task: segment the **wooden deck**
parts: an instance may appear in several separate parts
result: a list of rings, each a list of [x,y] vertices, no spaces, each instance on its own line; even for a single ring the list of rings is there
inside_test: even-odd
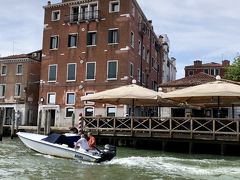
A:
[[[219,141],[226,141],[239,142],[239,125],[240,119],[212,118],[172,118],[152,118],[144,117],[131,119],[130,117],[125,118],[111,117],[83,117],[83,121],[85,125],[85,130],[90,130],[96,135],[103,136],[126,137],[136,137],[155,138],[178,139],[198,140]]]

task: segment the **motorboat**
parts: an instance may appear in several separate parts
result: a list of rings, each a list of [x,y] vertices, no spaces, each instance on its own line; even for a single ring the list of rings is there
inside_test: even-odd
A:
[[[29,148],[35,151],[40,153],[64,158],[77,159],[82,161],[86,161],[99,163],[105,161],[109,161],[115,157],[116,155],[116,147],[112,145],[106,144],[103,149],[87,150],[79,149],[75,148],[74,142],[76,142],[80,137],[79,135],[75,134],[61,134],[53,133],[49,135],[48,136],[39,134],[22,132],[18,132],[17,134],[21,141]]]

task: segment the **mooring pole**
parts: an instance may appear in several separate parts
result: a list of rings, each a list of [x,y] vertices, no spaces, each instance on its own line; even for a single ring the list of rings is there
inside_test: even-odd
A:
[[[43,113],[41,112],[44,110],[40,110],[38,115],[37,128],[37,134],[40,134],[41,130],[41,126]]]
[[[0,112],[0,141],[2,141],[3,131],[3,111],[5,111],[1,109]]]
[[[13,108],[12,112],[11,125],[11,138],[12,140],[14,135],[14,131],[15,127],[14,129],[15,125],[15,111]]]

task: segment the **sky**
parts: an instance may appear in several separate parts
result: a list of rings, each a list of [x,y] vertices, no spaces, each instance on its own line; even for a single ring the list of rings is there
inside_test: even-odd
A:
[[[239,33],[240,25],[240,16],[239,14],[240,0],[137,0],[140,6],[148,19],[153,21],[154,32],[158,35],[167,34],[170,41],[170,50],[169,57],[175,57],[177,60],[177,78],[184,78],[184,67],[188,65],[192,65],[194,60],[202,60],[203,63],[214,62],[221,63],[225,58],[232,62],[237,55],[239,55],[240,49],[240,37]],[[14,54],[28,53],[42,48],[42,42],[44,10],[42,7],[47,4],[47,0],[11,0],[3,1],[0,4],[0,56],[2,57]],[[62,0],[51,0],[52,3],[60,2]]]

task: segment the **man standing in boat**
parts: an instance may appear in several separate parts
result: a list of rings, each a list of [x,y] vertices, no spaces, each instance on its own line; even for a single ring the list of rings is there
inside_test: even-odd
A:
[[[93,137],[91,132],[87,132],[89,133],[87,134],[89,139],[88,142],[89,148],[92,150],[96,148],[96,141],[94,137],[94,135]]]

